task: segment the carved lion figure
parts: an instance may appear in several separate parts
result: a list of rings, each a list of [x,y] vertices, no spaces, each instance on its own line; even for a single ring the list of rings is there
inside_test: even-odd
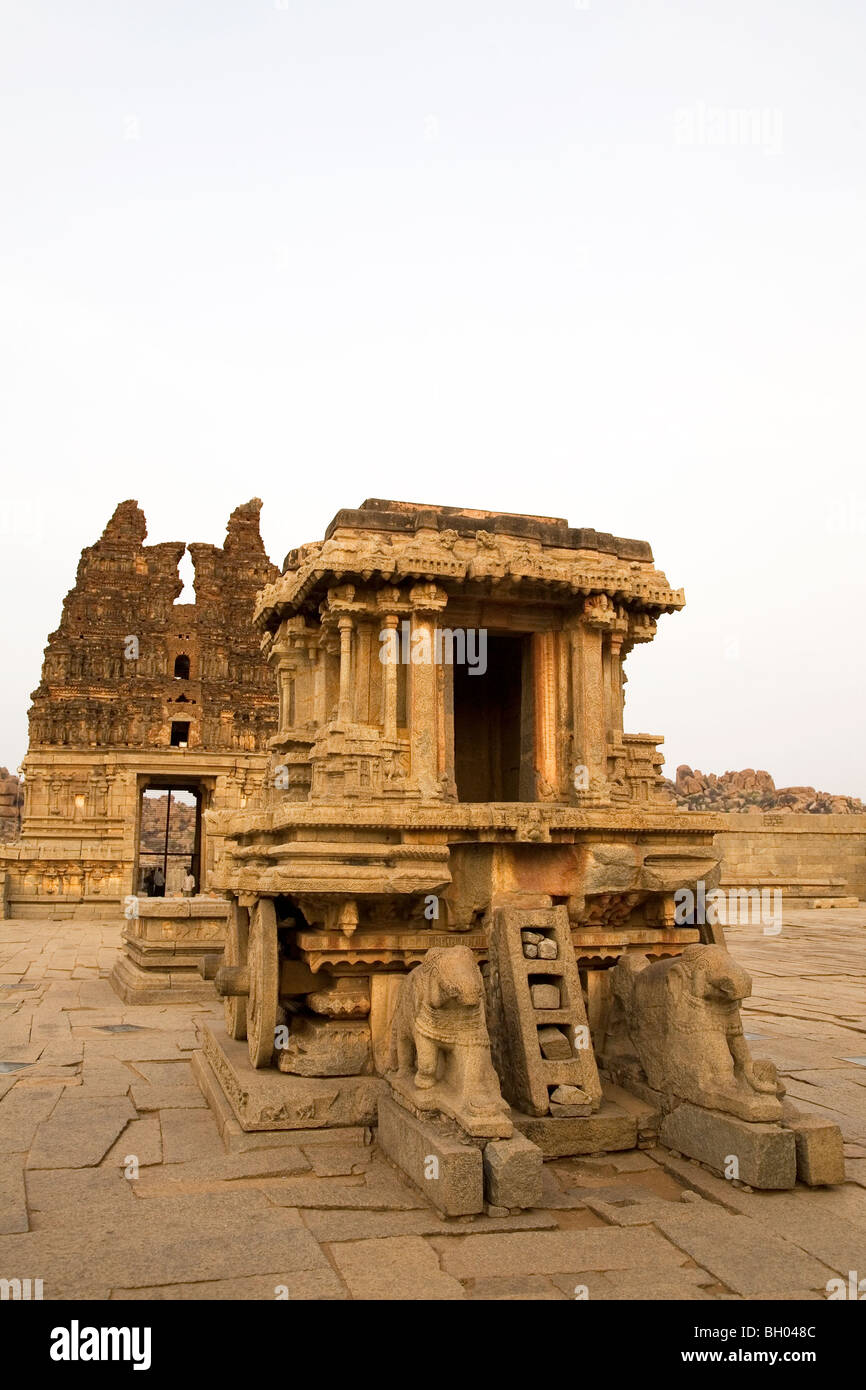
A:
[[[645,955],[625,954],[613,970],[612,989],[622,1008],[627,1031],[650,1086],[661,1092],[750,1121],[776,1121],[782,1116],[778,1093],[783,1093],[771,1061],[753,1062],[742,1028],[739,1003],[751,994],[751,977],[722,946],[698,944],[686,947],[680,956],[651,963]]]
[[[467,946],[429,949],[423,960],[401,983],[392,1025],[390,1067],[401,1079],[410,1080],[417,1090],[444,1092],[454,1104],[477,1116],[504,1114],[509,1108],[501,1095],[498,1078],[492,1065],[485,1011],[483,982],[474,955]]]

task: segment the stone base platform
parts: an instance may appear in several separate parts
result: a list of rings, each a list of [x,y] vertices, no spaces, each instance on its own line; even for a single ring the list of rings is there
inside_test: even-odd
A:
[[[516,1131],[538,1147],[546,1159],[628,1150],[639,1146],[639,1116],[632,1110],[605,1096],[598,1111],[588,1116],[564,1117],[534,1117],[512,1110],[511,1115]]]
[[[183,968],[175,970],[154,969],[148,966],[142,966],[133,956],[120,956],[108,977],[118,997],[130,1005],[150,1004],[155,1005],[180,1003],[187,1004],[214,1002],[214,981],[205,979],[196,968]]]
[[[367,1146],[372,1142],[373,1132],[369,1126],[350,1126],[332,1129],[279,1130],[247,1131],[242,1129],[209,1062],[200,1050],[191,1054],[191,1071],[203,1094],[214,1120],[227,1153],[246,1153],[254,1150],[280,1148],[296,1150],[298,1145],[314,1143]]]
[[[788,1190],[795,1186],[797,1175],[796,1136],[779,1124],[743,1121],[733,1116],[700,1107],[684,1101],[664,1117],[659,1135],[665,1147],[702,1162],[721,1176],[739,1180],[761,1190]]]
[[[645,1111],[661,1145],[698,1162],[725,1179],[735,1179],[759,1190],[791,1190],[798,1181],[812,1187],[833,1186],[846,1182],[842,1130],[831,1118],[800,1111],[799,1107],[785,1098],[780,1121],[769,1123],[742,1120],[726,1113],[661,1095],[623,1065],[614,1069],[619,1085],[607,1084],[606,1093],[616,1092],[627,1106],[630,1095],[633,1104]]]
[[[381,1149],[433,1206],[448,1218],[481,1214],[486,1204],[508,1213],[541,1206],[543,1193],[542,1174],[543,1156],[539,1148],[517,1132],[508,1138],[470,1138],[454,1122],[415,1114],[391,1094],[380,1098],[378,1109],[378,1142]]]
[[[228,900],[203,896],[190,898],[169,898],[137,899],[138,915],[127,920],[123,932],[123,948],[109,978],[118,995],[129,1004],[151,1004],[212,1002],[215,997],[212,980],[204,978],[200,969],[204,956],[221,956],[224,947],[229,910]]]
[[[334,1131],[375,1125],[379,1097],[387,1092],[387,1084],[377,1076],[357,1076],[318,1078],[289,1075],[270,1067],[258,1070],[251,1067],[246,1043],[234,1041],[207,1024],[203,1029],[202,1050],[194,1054],[197,1078],[210,1105],[214,1109],[214,1083],[229,1106],[237,1124],[242,1132],[295,1132],[301,1130],[327,1130],[333,1137]]]
[[[388,1080],[394,1094],[400,1098],[407,1108],[420,1114],[421,1118],[434,1118],[440,1114],[455,1121],[469,1137],[481,1140],[496,1138],[507,1139],[513,1135],[513,1124],[505,1111],[478,1117],[465,1113],[466,1108],[454,1109],[453,1098],[438,1084],[427,1091],[419,1091],[410,1080],[396,1073],[389,1073]]]
[[[59,922],[93,923],[116,922],[123,914],[123,901],[116,897],[100,899],[85,899],[53,898],[46,895],[41,897],[35,895],[28,897],[16,896],[0,904],[0,920],[30,920],[43,923],[47,920]]]
[[[220,1028],[206,1024],[202,1031],[202,1048],[193,1054],[193,1071],[229,1148],[246,1148],[253,1138],[266,1144],[277,1142],[283,1132],[293,1144],[298,1131],[323,1131],[333,1136],[372,1129],[378,1122],[382,1097],[394,1106],[390,1085],[379,1076],[303,1077],[279,1072],[276,1068],[254,1069],[250,1063],[246,1044],[229,1038]],[[579,1117],[533,1117],[511,1110],[515,1137],[530,1141],[547,1159],[649,1147],[656,1142],[654,1118],[649,1106],[617,1087],[606,1082],[601,1108],[594,1115]],[[417,1117],[420,1125],[437,1125],[436,1117]],[[487,1139],[466,1140],[482,1150]]]

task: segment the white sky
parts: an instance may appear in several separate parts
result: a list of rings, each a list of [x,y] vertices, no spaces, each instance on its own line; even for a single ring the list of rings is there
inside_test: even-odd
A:
[[[3,0],[0,11],[0,408],[3,641],[0,761],[14,768],[26,749],[26,708],[82,546],[94,542],[119,499],[137,497],[149,520],[149,540],[222,541],[228,512],[254,494],[264,498],[263,531],[271,557],[318,536],[337,508],[379,496],[567,516],[572,523],[645,539],[689,605],[629,660],[627,729],[665,733],[669,773],[682,760],[710,771],[757,765],[787,783],[866,797],[863,610],[866,507],[863,406],[865,82],[866,12],[857,0],[566,0],[335,3],[328,0]]]

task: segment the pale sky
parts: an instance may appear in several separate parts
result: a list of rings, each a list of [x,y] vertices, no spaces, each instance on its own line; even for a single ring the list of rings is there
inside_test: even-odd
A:
[[[863,610],[866,537],[863,394],[866,263],[866,12],[859,0],[556,0],[339,3],[329,0],[5,0],[0,3],[0,556],[3,598],[0,761],[14,769],[26,750],[26,708],[82,547],[96,540],[118,500],[136,497],[148,517],[149,540],[222,541],[231,508],[258,494],[266,546],[278,564],[291,546],[320,537],[333,512],[371,495],[550,515],[651,542],[658,566],[687,593],[684,613],[661,620],[657,640],[630,657],[626,729],[664,734],[669,774],[682,761],[709,771],[762,766],[778,781],[866,797]]]

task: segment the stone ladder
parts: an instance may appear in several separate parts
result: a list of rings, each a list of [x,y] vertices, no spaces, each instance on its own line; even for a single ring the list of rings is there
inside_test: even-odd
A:
[[[601,1101],[601,1089],[565,905],[535,911],[508,907],[495,911],[490,946],[494,998],[504,1093],[514,1107],[530,1115],[587,1115],[598,1109]],[[559,994],[559,1007],[538,1007],[541,984],[551,985]],[[526,933],[542,938],[535,954],[526,954],[536,943],[524,939]],[[584,1098],[576,1095],[560,1088],[578,1088]],[[566,1099],[554,1101],[550,1098],[557,1092]],[[563,1042],[558,1047],[555,1033],[559,1032]],[[545,980],[533,981],[532,976],[543,976]],[[563,1056],[544,1055],[560,1051]]]

